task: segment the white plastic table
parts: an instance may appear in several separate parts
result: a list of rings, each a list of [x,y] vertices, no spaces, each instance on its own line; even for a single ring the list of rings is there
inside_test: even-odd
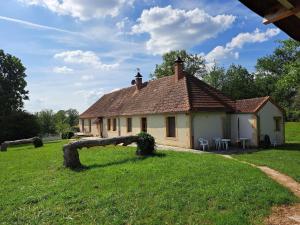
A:
[[[228,143],[232,140],[230,139],[221,139],[222,143],[222,146],[224,144],[225,145],[225,149],[228,150]]]
[[[241,140],[242,142],[243,149],[245,149],[246,142],[250,139],[248,138],[239,138],[240,142]]]

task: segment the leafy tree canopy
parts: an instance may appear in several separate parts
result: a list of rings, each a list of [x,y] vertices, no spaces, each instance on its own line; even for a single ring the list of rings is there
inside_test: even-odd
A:
[[[38,119],[39,125],[40,123],[41,133],[42,135],[55,134],[56,132],[55,122],[54,118],[55,114],[53,111],[54,110],[49,110],[45,109],[47,110],[43,110],[37,113],[36,115]]]
[[[174,62],[178,56],[184,61],[184,68],[186,72],[197,77],[202,77],[206,72],[205,66],[205,62],[203,57],[196,54],[190,54],[185,51],[185,50],[177,50],[175,51],[171,51],[167,53],[166,53],[162,56],[163,60],[162,64],[156,66],[154,73],[149,75],[153,78],[159,78],[172,75],[174,74]]]
[[[22,110],[24,104],[23,101],[28,99],[28,92],[25,88],[27,84],[25,80],[26,75],[25,72],[25,68],[22,63],[21,60],[16,57],[9,54],[5,54],[3,50],[0,50],[0,103],[1,107],[0,108],[0,116],[8,115],[14,112]]]

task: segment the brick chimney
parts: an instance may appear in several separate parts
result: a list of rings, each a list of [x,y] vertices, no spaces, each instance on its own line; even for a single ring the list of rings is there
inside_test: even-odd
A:
[[[183,64],[183,63],[182,59],[178,56],[176,60],[175,61],[174,68],[175,80],[176,82],[184,77]]]
[[[142,76],[139,71],[138,72],[135,77],[135,79],[136,89],[139,90],[142,88]]]

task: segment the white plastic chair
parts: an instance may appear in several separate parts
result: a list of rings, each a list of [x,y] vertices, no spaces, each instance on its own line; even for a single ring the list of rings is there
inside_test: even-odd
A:
[[[209,145],[208,140],[207,140],[203,138],[199,138],[198,141],[198,142],[201,148],[201,145],[204,152],[205,150],[206,145],[207,147],[207,151],[209,149]]]
[[[216,150],[220,150],[221,148],[221,138],[217,137],[213,139],[214,141]]]

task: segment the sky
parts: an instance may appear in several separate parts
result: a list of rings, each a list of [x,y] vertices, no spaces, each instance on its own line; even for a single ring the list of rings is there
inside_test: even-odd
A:
[[[88,107],[104,94],[128,86],[139,68],[144,80],[149,80],[149,74],[153,72],[156,64],[162,63],[162,54],[171,50],[177,50],[186,49],[189,53],[198,54],[205,58],[208,69],[214,62],[226,68],[233,63],[242,65],[253,73],[257,58],[270,54],[278,44],[277,40],[288,39],[287,35],[272,25],[263,25],[260,17],[236,0],[175,0],[171,1],[165,0],[9,0],[1,2],[0,15],[0,49],[21,59],[26,69],[27,88],[30,100],[25,102],[25,110],[35,112],[45,109],[56,110],[74,108],[81,112],[85,111]]]

